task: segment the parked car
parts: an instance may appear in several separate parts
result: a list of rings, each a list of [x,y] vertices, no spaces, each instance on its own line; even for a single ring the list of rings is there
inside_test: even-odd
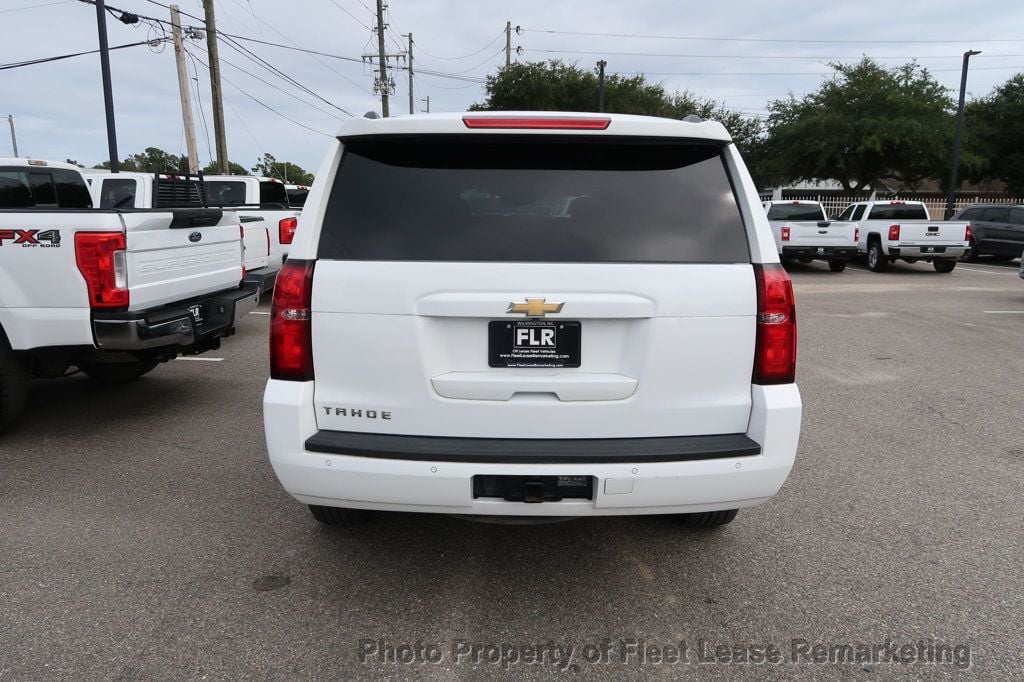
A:
[[[857,252],[866,256],[868,269],[874,272],[885,272],[892,261],[901,260],[911,263],[921,260],[932,263],[936,272],[947,273],[953,271],[957,262],[967,250],[970,239],[970,226],[964,221],[931,221],[926,205],[918,201],[887,200],[883,201],[867,201],[850,204],[836,220],[857,222],[860,229]]]
[[[775,495],[794,464],[802,410],[795,378],[796,326],[793,292],[750,175],[723,125],[624,115],[489,112],[347,120],[317,175],[323,192],[314,192],[275,291],[271,322],[271,376],[264,393],[264,420],[270,461],[282,485],[322,523],[356,523],[375,510],[502,516],[559,517],[674,513],[693,526],[718,526]]]
[[[238,211],[243,229],[244,262],[247,280],[257,286],[262,294],[273,287],[288,245],[281,246],[282,232],[287,232],[283,237],[287,241],[297,222],[297,212],[272,203],[267,206],[244,204],[248,192],[255,193],[253,200],[257,202],[261,191],[259,182],[254,178],[247,180],[241,178],[236,181],[206,180],[198,176],[169,173],[124,172],[116,174],[96,174],[89,177],[94,205],[101,208],[169,208],[229,206]],[[281,199],[281,186],[278,182],[274,187],[278,190],[275,198]]]
[[[953,216],[953,220],[962,220],[970,223],[971,237],[968,258],[975,259],[983,255],[990,255],[1002,260],[1021,257],[1024,247],[1024,206],[1007,204],[976,204],[963,209]]]
[[[789,200],[785,201],[768,201],[763,203],[773,234],[781,261],[795,259],[803,263],[809,263],[816,259],[827,261],[832,272],[843,272],[850,258],[856,256],[859,233],[857,224],[852,222],[829,221],[821,204],[816,201]]]
[[[54,171],[58,205],[62,194],[91,205],[83,174],[63,164],[0,158],[0,193],[4,207],[0,209],[0,430],[14,422],[25,403],[30,377],[60,377],[73,365],[95,380],[113,382],[135,379],[182,353],[197,354],[219,347],[220,339],[233,333],[235,320],[258,303],[258,291],[241,285],[243,266],[239,217],[232,212],[215,209],[94,209],[89,206],[72,208],[46,203],[51,196],[42,178],[31,178],[42,167]]]
[[[275,270],[279,269],[287,258],[301,211],[291,205],[284,183],[274,178],[247,176],[224,176],[208,175],[204,177],[211,205],[236,208],[242,217],[254,215],[263,217],[270,233],[270,267]]]

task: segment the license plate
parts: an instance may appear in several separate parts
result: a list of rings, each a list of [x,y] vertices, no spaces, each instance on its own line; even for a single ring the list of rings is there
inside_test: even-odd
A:
[[[201,325],[204,323],[206,310],[204,304],[195,304],[190,306],[189,307],[189,312],[192,317],[194,324]]]
[[[817,254],[819,254],[820,255],[825,253],[825,249],[821,247],[820,246],[817,250]]]
[[[921,252],[924,253],[933,253],[936,251],[936,247],[921,247]]]
[[[577,368],[581,366],[581,321],[551,321],[528,319],[493,321],[489,322],[489,366],[517,368],[528,367],[553,368]]]

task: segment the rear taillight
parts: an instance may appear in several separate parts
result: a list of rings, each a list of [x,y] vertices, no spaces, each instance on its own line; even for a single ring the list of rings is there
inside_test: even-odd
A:
[[[311,341],[311,304],[312,280],[315,261],[299,260],[287,260],[279,273],[275,284],[271,311],[270,334],[270,374],[272,379],[295,381],[309,381],[314,378]]]
[[[75,250],[77,266],[87,285],[90,307],[94,309],[103,309],[126,308],[129,304],[129,293],[127,283],[126,260],[126,242],[124,232],[80,232],[75,234]]]
[[[775,384],[792,383],[795,379],[797,336],[794,295],[791,280],[780,264],[753,264],[757,290],[756,345],[752,381],[756,384]]]
[[[269,258],[271,251],[271,243],[268,229],[264,229],[265,236],[266,240],[266,254]]]
[[[243,225],[239,225],[240,235],[240,241],[242,258],[241,273],[241,279],[244,280],[246,276],[246,268],[244,263],[245,259],[245,233]]]
[[[888,237],[889,241],[895,241],[899,240],[900,236],[900,225],[891,225],[889,229]]]
[[[859,227],[855,227],[854,240],[855,242],[859,242],[859,238],[860,232]]]
[[[965,236],[964,240],[969,242],[972,238],[972,232],[970,224],[967,224],[965,232]]]
[[[464,116],[463,120],[465,127],[473,129],[548,129],[571,130],[606,130],[612,121],[608,118],[586,117],[543,117],[521,116]]]
[[[292,217],[288,218],[284,218],[279,221],[279,242],[282,244],[291,244],[298,224],[297,218]]]
[[[781,227],[781,241],[790,241],[790,227]]]

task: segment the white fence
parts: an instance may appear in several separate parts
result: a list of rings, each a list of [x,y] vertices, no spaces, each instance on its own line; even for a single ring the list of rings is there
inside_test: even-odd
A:
[[[834,218],[850,204],[867,199],[864,195],[847,195],[836,193],[816,193],[800,190],[782,190],[782,200],[811,200],[821,202],[827,215]],[[909,192],[892,195],[879,193],[875,198],[879,200],[903,200],[922,201],[927,206],[929,213],[933,218],[940,219],[945,215],[946,198],[933,193],[916,193]],[[1024,197],[975,193],[963,193],[956,196],[955,211],[976,203],[993,203],[1024,204]],[[762,200],[770,200],[775,198],[771,193],[762,195]]]

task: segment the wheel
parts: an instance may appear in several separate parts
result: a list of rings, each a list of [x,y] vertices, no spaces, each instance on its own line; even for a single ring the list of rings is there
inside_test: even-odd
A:
[[[828,262],[829,267],[832,272],[842,272],[846,269],[847,261],[842,259],[829,259]]]
[[[127,362],[109,363],[81,360],[76,363],[80,370],[92,379],[105,383],[121,383],[134,380],[153,370],[159,363],[155,360],[138,360]]]
[[[933,261],[933,266],[936,271],[940,273],[948,273],[953,271],[958,261],[946,259]]]
[[[345,526],[358,526],[366,523],[376,514],[371,510],[332,507],[316,505],[309,505],[310,511],[315,520],[326,525]]]
[[[734,520],[738,512],[738,508],[737,509],[722,510],[679,515],[679,521],[686,527],[696,529],[717,527],[728,524]]]
[[[20,414],[26,402],[30,375],[27,366],[7,348],[0,331],[0,432],[4,431]]]
[[[888,268],[889,262],[888,258],[883,252],[879,241],[874,241],[868,246],[867,261],[867,266],[870,271],[875,272],[885,272]]]

